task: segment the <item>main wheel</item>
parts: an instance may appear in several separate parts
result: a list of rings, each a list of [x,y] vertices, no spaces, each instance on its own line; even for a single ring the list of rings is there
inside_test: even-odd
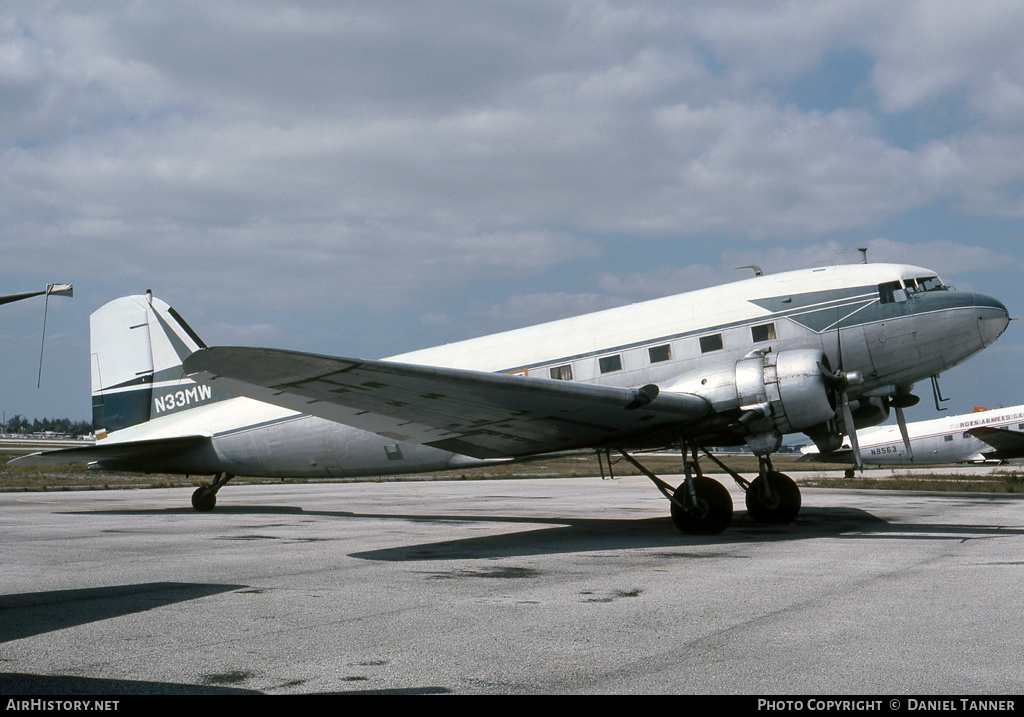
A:
[[[749,486],[746,492],[746,504],[748,513],[754,521],[772,523],[787,523],[795,519],[801,507],[801,494],[798,486],[788,475],[775,471],[770,471],[765,476],[756,478]],[[768,482],[769,494],[765,496],[766,478]]]
[[[197,511],[202,512],[208,512],[214,510],[216,503],[216,491],[204,486],[194,490],[191,500],[193,508]]]
[[[671,501],[671,516],[678,529],[683,533],[695,535],[717,535],[724,531],[731,521],[733,506],[732,497],[727,488],[717,481],[703,476],[691,478],[696,499],[693,505],[689,493],[690,489],[685,482],[678,487],[674,494],[683,505],[678,505],[675,501]]]

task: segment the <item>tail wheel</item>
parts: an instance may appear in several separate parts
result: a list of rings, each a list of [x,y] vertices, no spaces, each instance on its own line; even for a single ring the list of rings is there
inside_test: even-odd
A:
[[[203,512],[208,512],[213,511],[216,505],[216,491],[206,486],[204,486],[195,490],[192,496],[191,501],[193,507],[196,511]]]
[[[751,482],[746,492],[746,504],[749,516],[757,522],[778,523],[788,523],[795,519],[801,507],[801,495],[798,485],[788,475],[775,471],[771,471]]]
[[[671,504],[671,516],[678,529],[684,533],[694,535],[717,535],[724,531],[731,521],[733,509],[733,501],[728,489],[716,480],[702,476],[691,478],[692,486],[683,483],[675,490]]]
[[[216,495],[220,488],[233,478],[233,474],[227,473],[216,473],[211,484],[201,486],[194,491],[191,501],[194,509],[200,512],[208,512],[214,510],[216,503]]]

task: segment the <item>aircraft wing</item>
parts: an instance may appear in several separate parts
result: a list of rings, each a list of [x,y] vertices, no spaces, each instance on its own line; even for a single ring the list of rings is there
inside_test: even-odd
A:
[[[369,431],[400,441],[419,443],[478,458],[516,457],[578,448],[619,445],[665,429],[677,429],[709,413],[710,405],[704,398],[690,394],[660,393],[654,385],[635,390],[513,375],[326,356],[271,349],[232,347],[215,347],[198,350],[183,361],[186,372],[198,380],[209,381],[230,392]]]
[[[190,435],[166,438],[108,443],[39,452],[19,457],[9,461],[8,465],[19,467],[36,467],[70,465],[89,463],[99,463],[110,469],[116,469],[120,466],[136,469],[151,462],[156,463],[165,458],[179,454],[183,451],[201,447],[209,443],[210,437],[199,435]]]
[[[1024,432],[1003,428],[978,427],[969,429],[967,433],[977,438],[990,446],[994,451],[982,451],[986,458],[999,458],[1006,459],[1020,457],[1024,457]]]

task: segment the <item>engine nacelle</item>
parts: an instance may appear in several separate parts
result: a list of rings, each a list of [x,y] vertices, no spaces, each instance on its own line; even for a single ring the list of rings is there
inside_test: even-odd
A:
[[[736,413],[739,422],[750,433],[764,433],[774,431],[783,434],[801,431],[826,423],[835,417],[834,395],[826,383],[826,373],[830,372],[828,359],[819,349],[795,349],[776,353],[760,351],[749,354],[734,365],[694,372],[679,379],[665,391],[697,394],[707,399],[719,414]]]

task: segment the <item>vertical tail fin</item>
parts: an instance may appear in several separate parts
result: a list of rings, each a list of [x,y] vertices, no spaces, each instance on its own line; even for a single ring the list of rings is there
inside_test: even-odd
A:
[[[182,363],[184,358],[205,345],[172,307],[148,293],[144,296],[130,296],[111,301],[93,313],[90,322],[93,416],[93,426],[99,439],[113,432],[140,426],[155,418],[214,400],[210,386],[197,384],[183,376]]]

